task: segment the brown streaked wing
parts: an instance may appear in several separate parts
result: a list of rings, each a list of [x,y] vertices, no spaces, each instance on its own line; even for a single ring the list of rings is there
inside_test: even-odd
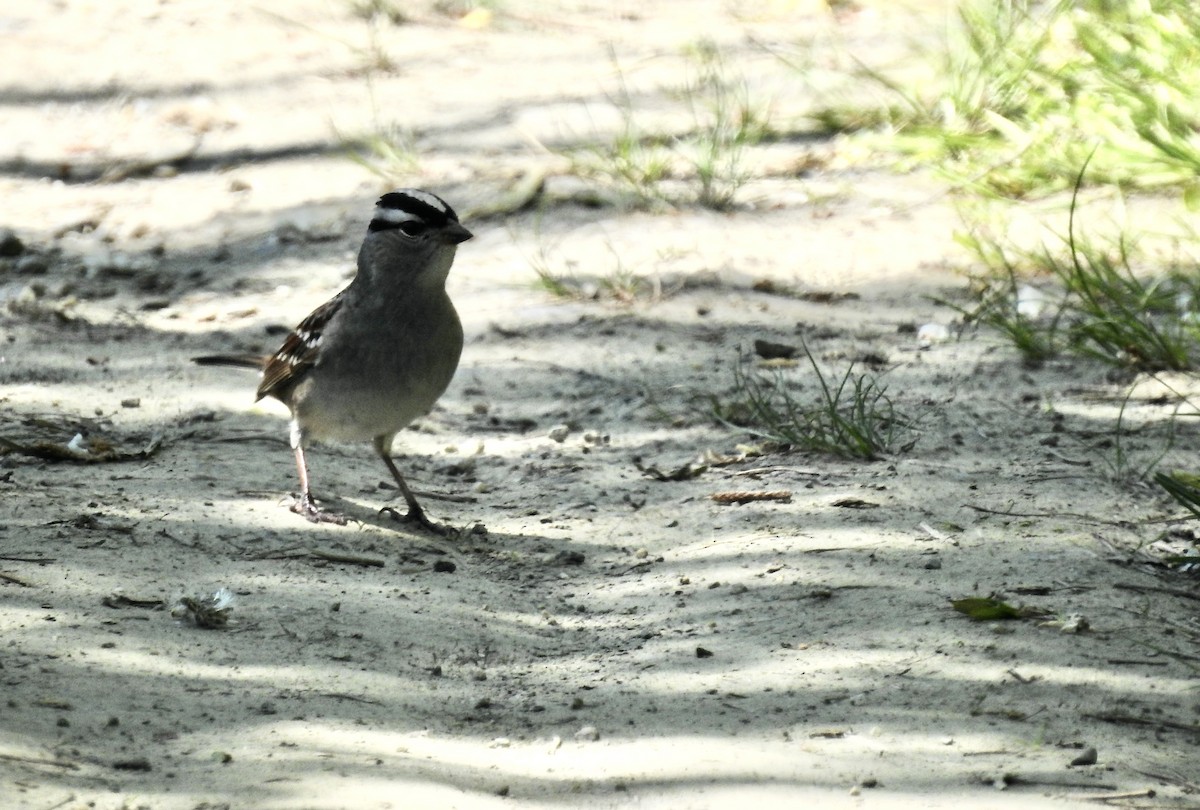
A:
[[[343,303],[344,291],[316,309],[288,334],[281,347],[269,360],[263,370],[263,376],[257,391],[257,399],[272,396],[279,398],[283,391],[296,382],[297,378],[316,363],[319,345],[324,329]]]

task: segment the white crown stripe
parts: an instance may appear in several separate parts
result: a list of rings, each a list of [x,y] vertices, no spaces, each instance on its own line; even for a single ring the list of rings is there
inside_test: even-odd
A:
[[[421,217],[403,210],[381,206],[377,206],[375,210],[374,219],[379,220],[396,223],[421,220]]]
[[[443,213],[447,213],[447,206],[440,198],[430,193],[415,189],[406,189],[399,192],[406,196],[411,197],[428,205]]]

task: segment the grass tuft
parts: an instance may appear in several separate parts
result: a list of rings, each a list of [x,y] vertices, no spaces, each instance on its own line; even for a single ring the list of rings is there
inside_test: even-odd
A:
[[[1136,372],[1187,371],[1195,369],[1200,352],[1200,325],[1191,309],[1198,287],[1194,272],[1151,274],[1135,269],[1136,243],[1124,230],[1104,245],[1080,236],[1077,224],[1078,202],[1087,161],[1077,175],[1070,205],[1067,234],[1062,239],[1063,253],[1048,247],[1039,252],[1023,251],[987,233],[983,226],[972,226],[958,239],[985,268],[971,277],[981,301],[973,310],[959,309],[967,320],[991,326],[1007,337],[1028,364],[1036,365],[1063,351]],[[1022,307],[1022,293],[1029,288],[1026,279],[1037,275],[1048,276],[1054,288],[1042,294],[1045,305],[1037,315]]]
[[[933,81],[903,83],[880,69],[860,65],[859,74],[884,90],[888,101],[875,109],[857,110],[832,106],[814,115],[825,126],[858,130],[887,129],[892,149],[932,163],[958,183],[984,193],[1017,199],[1067,190],[1072,171],[1099,144],[1091,180],[1127,188],[1179,187],[1193,200],[1200,201],[1200,80],[1200,5],[1188,0],[1118,3],[1107,0],[1055,0],[1043,4],[1019,0],[962,0],[952,23],[935,52],[917,54],[937,73]]]
[[[696,204],[715,210],[728,210],[735,205],[738,193],[752,175],[745,165],[746,150],[770,134],[769,108],[752,100],[747,80],[730,66],[723,52],[711,41],[701,40],[685,50],[689,71],[687,82],[674,93],[686,110],[689,124],[681,132],[646,126],[645,114],[628,85],[627,78],[610,51],[619,85],[613,100],[622,120],[618,133],[611,139],[574,152],[571,156],[579,174],[592,176],[628,192],[639,207]]]
[[[855,374],[852,365],[839,377],[826,377],[806,345],[803,350],[816,382],[816,392],[805,401],[799,399],[784,370],[776,368],[767,374],[740,363],[734,367],[734,391],[725,402],[713,397],[710,404],[712,414],[720,423],[748,432],[757,437],[785,447],[846,458],[875,460],[895,450],[901,435],[909,432],[910,422],[897,412],[883,385],[872,376]]]
[[[371,130],[360,135],[352,136],[337,133],[340,142],[350,159],[371,173],[385,180],[389,185],[396,185],[418,170],[419,162],[413,133],[395,123],[387,124],[377,122]]]

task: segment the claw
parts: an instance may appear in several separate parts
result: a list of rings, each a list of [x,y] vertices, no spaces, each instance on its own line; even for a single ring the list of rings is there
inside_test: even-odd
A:
[[[409,523],[415,523],[430,532],[444,537],[451,533],[450,527],[431,521],[419,506],[409,508],[408,512],[403,514],[391,507],[384,507],[380,509],[380,513],[387,513],[394,521]]]
[[[305,493],[291,505],[290,510],[294,513],[302,515],[309,521],[315,523],[330,523],[345,526],[348,521],[346,517],[337,513],[327,512],[321,509],[309,493]]]

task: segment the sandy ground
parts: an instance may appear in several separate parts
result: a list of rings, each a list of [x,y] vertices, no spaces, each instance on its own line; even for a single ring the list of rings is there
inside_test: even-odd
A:
[[[935,296],[964,299],[951,237],[957,218],[939,180],[839,162],[835,145],[804,135],[801,116],[855,53],[874,56],[905,44],[898,18],[868,10],[835,17],[805,2],[502,4],[493,18],[426,11],[374,39],[394,66],[370,71],[367,27],[341,3],[64,2],[0,5],[0,226],[14,230],[25,251],[0,259],[0,800],[3,808],[797,807],[1065,807],[1102,795],[1112,807],[1197,807],[1196,747],[1200,734],[1194,587],[1152,565],[1156,541],[1193,539],[1164,498],[1118,474],[1155,459],[1173,403],[1144,388],[1124,408],[1132,433],[1112,442],[1125,390],[1081,362],[1026,370],[996,336],[974,333],[922,347],[914,327],[957,319]],[[294,479],[282,407],[252,403],[253,377],[189,364],[196,353],[273,349],[281,334],[344,283],[381,181],[344,157],[336,133],[362,133],[375,121],[412,130],[418,162],[400,182],[434,189],[462,211],[479,210],[528,170],[550,173],[542,210],[475,220],[450,280],[469,338],[458,377],[436,410],[396,442],[402,465],[434,515],[460,530],[447,540],[408,530],[376,512],[396,496],[367,447],[319,447],[310,454],[317,493],[355,519],[348,527],[310,525],[285,509]],[[686,207],[651,213],[570,203],[581,185],[554,150],[612,132],[618,72],[650,101],[686,76],[682,47],[705,36],[718,42],[773,105],[782,139],[753,153],[757,173],[730,214]],[[913,424],[914,446],[872,463],[753,450],[754,440],[707,417],[709,396],[726,396],[755,339],[808,346],[828,369],[874,371]],[[178,599],[224,587],[235,595],[227,627],[203,630],[171,614]],[[1046,612],[1046,621],[970,622],[949,600],[994,594]],[[557,299],[536,285],[538,266],[598,295]],[[672,470],[707,455],[708,469],[684,481],[657,481],[645,469]],[[713,493],[783,491],[791,499],[721,505]],[[1194,458],[1198,438],[1188,423],[1167,460]],[[76,433],[95,461],[58,460]],[[771,51],[812,60],[801,81]],[[602,282],[634,278],[623,301]],[[1072,614],[1086,618],[1085,632],[1062,632]],[[812,373],[787,369],[811,396]]]

